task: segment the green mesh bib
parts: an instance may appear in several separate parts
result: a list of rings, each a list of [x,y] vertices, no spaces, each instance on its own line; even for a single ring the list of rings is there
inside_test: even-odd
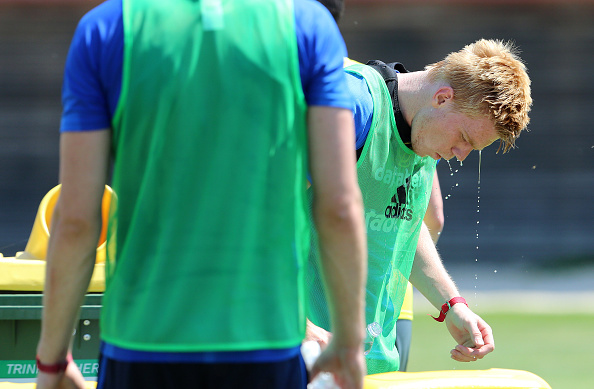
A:
[[[366,323],[378,322],[382,329],[382,334],[375,340],[367,358],[368,375],[398,370],[399,360],[395,344],[396,335],[395,326],[406,291],[423,218],[428,204],[436,161],[428,157],[420,158],[403,144],[396,129],[391,100],[384,81],[380,74],[368,66],[356,64],[349,66],[346,71],[364,76],[371,93],[374,106],[373,118],[370,131],[357,165],[358,178],[363,197],[367,230],[369,260],[366,299]],[[318,269],[318,248],[311,250],[306,280],[309,288],[308,317],[313,323],[329,329],[329,318]]]
[[[112,186],[117,194],[117,208],[112,211],[107,266],[107,284],[102,315],[102,336],[107,342],[130,349],[157,351],[219,351],[293,347],[302,341],[305,326],[303,275],[309,239],[305,194],[307,152],[306,129],[306,107],[300,81],[292,0],[240,0],[123,0],[125,42],[122,93],[113,124],[114,173]]]

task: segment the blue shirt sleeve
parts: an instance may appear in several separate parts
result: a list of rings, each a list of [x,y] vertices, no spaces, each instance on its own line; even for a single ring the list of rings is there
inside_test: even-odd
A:
[[[346,46],[337,25],[328,10],[316,0],[295,0],[296,32],[302,85],[308,105],[327,106],[352,109],[352,101],[347,87],[343,69],[344,59],[347,55]]]
[[[80,21],[74,34],[66,62],[62,92],[62,101],[63,109],[60,130],[65,131],[78,131],[102,129],[111,127],[111,119],[115,111],[121,90],[123,47],[123,34],[122,5],[121,0],[108,0],[87,13]]]
[[[347,83],[349,92],[352,96],[356,138],[356,149],[359,149],[364,146],[366,140],[371,126],[373,115],[373,100],[367,84],[363,77],[352,73],[346,72]]]
[[[64,132],[102,129],[111,127],[111,120],[117,106],[121,90],[123,51],[123,35],[122,4],[121,0],[108,0],[95,8],[82,18],[74,34],[66,62],[62,93],[63,109],[60,130]],[[346,55],[346,47],[339,30],[331,15],[323,5],[313,0],[295,0],[295,19],[300,71],[302,86],[307,104],[352,109],[352,103],[343,70],[343,59]]]

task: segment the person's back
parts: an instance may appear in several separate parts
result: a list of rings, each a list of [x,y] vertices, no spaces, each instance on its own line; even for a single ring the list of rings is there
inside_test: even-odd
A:
[[[125,46],[122,95],[115,116],[113,134],[115,160],[113,186],[119,200],[111,224],[118,227],[107,242],[117,247],[116,256],[109,255],[109,282],[102,319],[103,339],[117,346],[136,349],[149,347],[157,351],[212,351],[229,349],[275,348],[300,342],[302,329],[298,327],[299,277],[308,228],[304,217],[303,182],[306,160],[305,100],[301,92],[292,7],[289,1],[270,2],[255,0],[224,5],[230,9],[213,9],[201,12],[200,3],[179,0],[175,2],[129,1],[129,13],[124,8],[124,34],[131,38]],[[129,309],[129,300],[135,300],[134,309]],[[167,320],[154,321],[157,314]]]

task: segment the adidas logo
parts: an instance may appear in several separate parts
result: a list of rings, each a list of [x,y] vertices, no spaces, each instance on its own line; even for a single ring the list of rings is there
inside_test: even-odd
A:
[[[385,218],[397,218],[408,221],[412,220],[413,213],[411,209],[407,207],[407,189],[405,185],[401,185],[401,186],[397,188],[397,192],[392,196],[391,201],[392,205],[388,205],[385,210]],[[410,181],[407,178],[407,185]]]

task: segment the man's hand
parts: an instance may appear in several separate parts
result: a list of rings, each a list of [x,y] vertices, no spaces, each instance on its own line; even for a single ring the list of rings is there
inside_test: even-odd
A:
[[[465,304],[455,304],[448,312],[445,320],[448,329],[453,338],[459,343],[451,352],[452,359],[462,362],[471,362],[481,359],[494,350],[494,341],[492,331],[490,327],[484,320],[474,313]]]
[[[359,343],[355,346],[345,344],[336,339],[333,340],[333,334],[307,320],[305,341],[317,341],[323,351],[314,364],[310,373],[310,379],[313,380],[318,373],[325,372],[329,372],[333,374],[335,382],[343,389],[359,389],[363,387],[363,378],[366,373],[366,365],[362,347]]]
[[[37,378],[37,382],[36,389],[85,389],[86,387],[85,381],[80,371],[74,362],[70,362],[64,373],[58,374],[52,374],[39,372]]]
[[[332,341],[319,357],[312,368],[310,375],[312,381],[319,372],[329,372],[333,374],[335,382],[343,389],[361,389],[363,386],[363,378],[366,373],[366,365],[362,345],[355,347],[343,347],[336,344],[337,342]]]
[[[318,342],[323,351],[329,344],[332,337],[332,334],[324,329],[315,325],[307,318],[306,327],[305,341],[314,341]]]

